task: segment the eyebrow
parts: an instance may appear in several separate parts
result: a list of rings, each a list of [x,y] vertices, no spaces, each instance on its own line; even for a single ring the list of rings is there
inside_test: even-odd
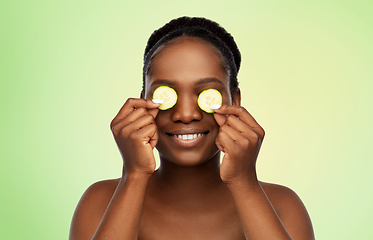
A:
[[[175,86],[175,82],[169,80],[163,79],[158,79],[154,81],[151,83],[151,86],[155,85],[159,84],[157,85],[162,85]]]
[[[222,85],[224,84],[218,79],[213,77],[211,78],[203,78],[198,80],[194,85],[197,86],[206,84],[216,82],[214,83],[218,83]],[[169,80],[165,79],[157,79],[151,83],[151,86],[156,85],[163,85],[174,86],[176,85],[174,81]]]
[[[206,84],[214,82],[219,83],[222,85],[224,84],[218,79],[216,78],[205,78],[198,80],[195,84],[195,86]]]

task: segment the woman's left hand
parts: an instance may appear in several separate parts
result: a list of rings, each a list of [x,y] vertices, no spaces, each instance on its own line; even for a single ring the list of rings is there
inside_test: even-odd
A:
[[[225,154],[223,158],[220,170],[220,174],[222,181],[228,184],[243,181],[253,181],[257,182],[256,171],[256,161],[265,134],[264,129],[260,126],[246,109],[240,106],[230,105],[222,105],[220,108],[215,110],[214,116],[220,127],[220,130],[216,139],[216,145]]]

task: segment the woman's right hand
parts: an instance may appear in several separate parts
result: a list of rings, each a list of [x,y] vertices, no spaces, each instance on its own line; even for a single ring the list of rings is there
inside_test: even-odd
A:
[[[140,174],[151,175],[155,170],[156,165],[153,150],[157,143],[158,139],[158,133],[155,118],[159,112],[158,108],[160,104],[152,102],[151,100],[131,98],[127,100],[111,123],[110,126],[116,142],[123,159],[123,176],[126,176]]]

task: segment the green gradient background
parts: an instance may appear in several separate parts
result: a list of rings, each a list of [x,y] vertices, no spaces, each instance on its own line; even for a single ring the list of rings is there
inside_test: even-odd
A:
[[[84,190],[92,183],[104,179],[121,177],[121,158],[109,128],[111,120],[128,97],[138,97],[141,89],[142,54],[147,40],[152,31],[173,18],[183,15],[208,17],[218,22],[235,36],[243,57],[239,78],[244,104],[267,132],[258,161],[258,175],[261,180],[285,185],[296,191],[306,206],[312,219],[317,239],[373,239],[372,221],[373,207],[372,173],[373,99],[373,4],[369,1],[293,1],[289,0],[239,1],[125,1],[17,1],[0,2],[1,50],[0,78],[1,82],[1,156],[0,239],[67,239],[73,212]]]

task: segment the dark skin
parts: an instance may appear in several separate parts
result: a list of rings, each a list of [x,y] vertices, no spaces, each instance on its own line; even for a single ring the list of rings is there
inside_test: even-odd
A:
[[[210,45],[195,38],[181,37],[173,43],[161,49],[153,61],[151,75],[147,76],[145,87],[140,99],[128,99],[110,125],[123,159],[123,173],[122,178],[95,183],[86,190],[77,207],[71,224],[70,239],[248,239],[314,239],[311,221],[303,204],[296,194],[288,188],[258,181],[255,168],[257,158],[264,135],[264,131],[246,109],[240,106],[240,94],[239,90],[232,94],[229,87],[229,78],[222,68],[222,62],[217,50]],[[175,89],[178,94],[177,104],[171,109],[164,111],[157,110],[159,105],[151,101],[153,91],[160,85],[167,85]],[[212,114],[202,111],[197,104],[198,93],[209,88],[214,88],[220,91],[223,97],[223,105]],[[204,133],[201,137],[191,140],[181,140],[174,135]],[[156,145],[160,155],[161,167],[155,172],[155,160],[152,150]],[[225,154],[220,166],[220,154],[222,150]]]

